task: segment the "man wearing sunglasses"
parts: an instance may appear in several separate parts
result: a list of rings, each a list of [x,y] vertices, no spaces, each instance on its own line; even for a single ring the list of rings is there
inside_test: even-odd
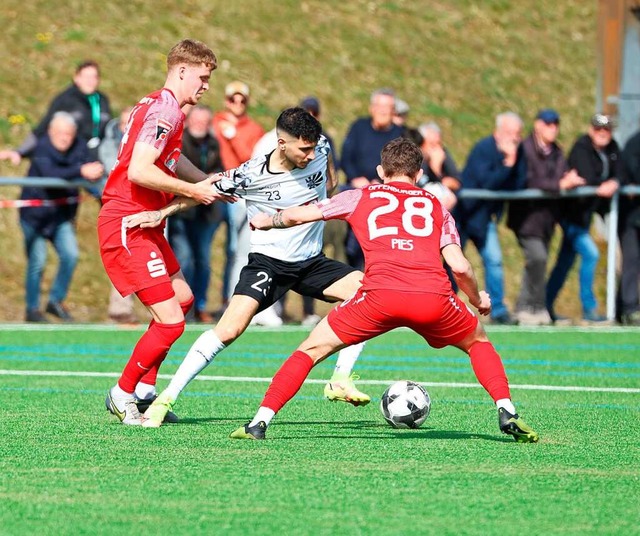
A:
[[[610,117],[597,112],[591,119],[588,132],[577,139],[569,155],[568,162],[570,168],[574,169],[580,177],[584,178],[586,185],[598,187],[597,197],[568,198],[563,201],[562,217],[560,222],[563,232],[563,237],[557,260],[548,282],[546,292],[546,305],[553,321],[557,319],[554,309],[554,303],[578,254],[582,258],[579,273],[580,298],[583,311],[583,319],[588,322],[602,322],[607,319],[598,313],[598,305],[593,289],[596,268],[599,256],[599,251],[589,232],[593,212],[605,213],[609,207],[609,200],[618,189],[617,170],[619,155],[619,148],[612,136],[613,125]]]

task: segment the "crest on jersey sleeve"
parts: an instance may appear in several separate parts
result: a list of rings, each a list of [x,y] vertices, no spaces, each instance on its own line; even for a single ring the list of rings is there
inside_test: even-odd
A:
[[[165,140],[171,130],[172,130],[173,126],[171,123],[161,118],[158,118],[156,124],[156,133],[155,137],[156,141]]]
[[[181,154],[181,150],[179,148],[175,148],[168,156],[165,161],[165,165],[170,171],[174,173],[176,172],[177,164]]]

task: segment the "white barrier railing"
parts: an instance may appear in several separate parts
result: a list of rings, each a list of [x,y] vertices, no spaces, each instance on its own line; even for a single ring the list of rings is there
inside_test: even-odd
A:
[[[621,195],[640,195],[640,185],[628,185],[620,188],[612,197],[611,201],[607,234],[608,243],[607,248],[606,306],[606,318],[612,321],[615,317],[615,279],[617,230],[619,215],[619,199]],[[477,189],[461,189],[456,195],[461,199],[512,200],[537,199],[559,199],[571,197],[589,197],[596,196],[597,187],[585,186],[555,194],[538,189],[529,189],[513,191],[496,191]],[[15,177],[0,177],[0,186],[35,186],[68,188],[75,187],[95,188],[95,183],[81,179],[68,180],[56,178]]]

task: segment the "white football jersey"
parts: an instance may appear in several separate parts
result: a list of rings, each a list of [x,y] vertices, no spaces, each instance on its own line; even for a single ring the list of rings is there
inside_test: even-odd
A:
[[[325,137],[321,136],[315,148],[315,158],[303,169],[296,168],[286,172],[273,172],[269,170],[268,161],[270,155],[261,155],[242,164],[237,168],[225,172],[225,177],[216,183],[217,188],[224,193],[236,195],[246,200],[248,221],[259,212],[272,214],[290,207],[309,204],[326,199],[327,169],[330,147]],[[324,222],[320,221],[282,229],[272,229],[267,231],[251,230],[251,252],[259,253],[284,261],[293,262],[305,260],[319,254],[322,248]]]

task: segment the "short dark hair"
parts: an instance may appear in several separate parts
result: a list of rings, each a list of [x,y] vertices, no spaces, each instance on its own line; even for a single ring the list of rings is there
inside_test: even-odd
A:
[[[389,177],[398,176],[406,176],[415,178],[421,167],[423,160],[423,155],[421,150],[412,140],[401,137],[388,142],[383,148],[381,154],[381,163],[385,176]]]
[[[318,120],[301,107],[292,107],[284,110],[277,119],[276,124],[276,132],[285,132],[293,137],[302,139],[307,142],[317,143],[320,137],[322,130],[322,126]]]
[[[86,59],[79,63],[76,67],[75,74],[79,73],[83,70],[87,68],[95,68],[98,72],[99,75],[100,73],[100,69],[98,63],[95,61],[90,59]]]

